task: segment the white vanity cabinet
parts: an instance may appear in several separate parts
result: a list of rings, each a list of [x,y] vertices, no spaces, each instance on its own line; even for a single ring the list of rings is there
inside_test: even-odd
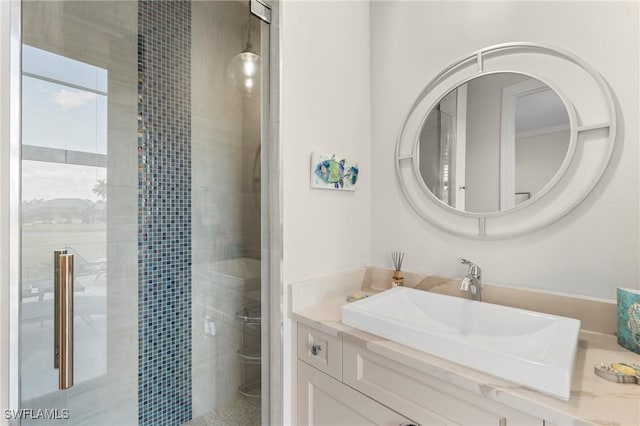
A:
[[[406,366],[374,353],[359,345],[299,324],[298,329],[298,425],[349,425],[414,425],[429,426],[433,425],[500,426],[543,426],[543,420],[526,414],[412,368]]]

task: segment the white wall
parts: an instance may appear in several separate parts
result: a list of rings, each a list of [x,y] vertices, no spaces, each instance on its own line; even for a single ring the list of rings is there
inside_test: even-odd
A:
[[[283,402],[284,424],[291,424],[291,393],[287,386],[291,384],[291,335],[290,322],[286,316],[288,309],[286,292],[287,284],[316,276],[350,269],[371,263],[371,228],[370,97],[369,3],[361,1],[347,2],[284,1],[282,5],[281,38],[281,127],[283,198],[283,220],[284,338],[283,382],[285,387]],[[356,192],[310,189],[310,155],[313,150],[344,155],[357,161],[360,167],[360,178]]]
[[[373,265],[390,268],[390,251],[400,249],[406,252],[406,269],[422,273],[461,276],[466,269],[455,260],[459,257],[467,257],[483,267],[484,282],[614,299],[617,286],[636,287],[640,286],[639,259],[638,97],[639,93],[638,2],[440,2],[372,2],[371,7],[372,168],[375,172],[372,181]],[[453,61],[483,47],[510,41],[530,41],[552,44],[573,52],[595,67],[608,82],[617,98],[620,119],[617,143],[610,166],[600,183],[585,201],[564,218],[541,231],[523,237],[501,241],[476,241],[455,237],[440,231],[419,218],[404,199],[394,174],[393,154],[397,135],[402,119],[417,94],[432,77]]]
[[[284,212],[284,270],[285,282],[294,282],[307,278],[370,264],[371,230],[370,105],[369,96],[369,2],[285,1],[282,7],[282,125]],[[360,178],[356,192],[310,189],[310,155],[313,150],[329,153],[335,152],[357,161],[360,166]]]

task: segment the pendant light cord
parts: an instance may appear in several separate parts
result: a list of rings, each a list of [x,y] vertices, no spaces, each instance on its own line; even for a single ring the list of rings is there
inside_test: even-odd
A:
[[[247,28],[248,35],[247,38],[247,43],[245,48],[245,52],[247,52],[251,51],[252,47],[253,47],[251,41],[251,33],[252,27],[251,18],[251,14],[249,14]]]

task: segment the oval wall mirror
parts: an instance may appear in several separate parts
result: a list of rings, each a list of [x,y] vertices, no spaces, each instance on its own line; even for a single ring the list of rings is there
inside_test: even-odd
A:
[[[466,238],[487,239],[511,238],[539,230],[565,216],[587,197],[601,179],[613,152],[616,132],[616,113],[611,89],[598,72],[575,54],[559,48],[532,42],[514,42],[487,47],[459,59],[434,76],[418,95],[401,124],[395,150],[395,165],[400,189],[409,205],[424,219],[441,230]]]
[[[524,74],[509,72],[498,72],[473,78],[447,93],[428,114],[418,136],[418,152],[420,175],[430,192],[443,203],[461,211],[476,213],[504,211],[526,202],[540,193],[558,173],[569,150],[570,136],[570,122],[567,108],[559,95],[543,82]]]

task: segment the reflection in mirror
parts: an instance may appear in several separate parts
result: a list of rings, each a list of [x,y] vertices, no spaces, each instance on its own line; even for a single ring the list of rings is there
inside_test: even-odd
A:
[[[473,213],[484,213],[507,210],[535,196],[551,181],[560,168],[566,156],[570,140],[570,124],[566,107],[557,93],[539,80],[517,73],[496,73],[477,77],[451,91],[428,114],[419,135],[419,168],[423,180],[432,194],[444,203],[458,210]]]

